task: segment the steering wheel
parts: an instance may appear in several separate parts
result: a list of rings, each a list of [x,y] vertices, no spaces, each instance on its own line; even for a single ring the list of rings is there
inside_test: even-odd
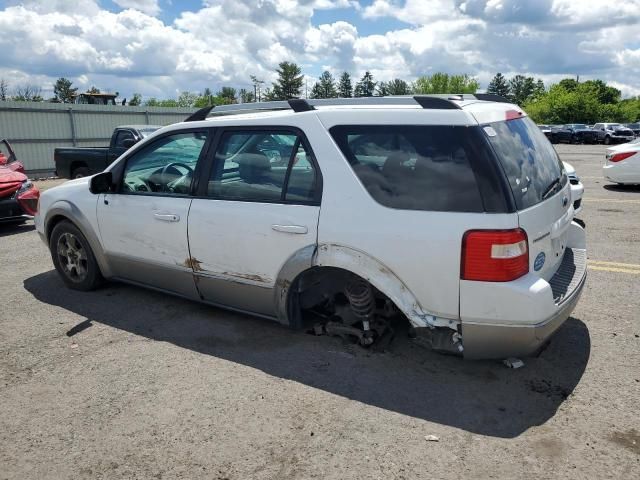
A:
[[[162,170],[160,174],[161,181],[164,188],[172,191],[174,190],[169,186],[169,182],[164,181],[165,176],[172,170],[179,175],[188,176],[193,175],[194,171],[190,166],[183,163],[177,162],[173,162],[166,165]],[[177,167],[183,167],[188,172],[184,175],[179,171]]]

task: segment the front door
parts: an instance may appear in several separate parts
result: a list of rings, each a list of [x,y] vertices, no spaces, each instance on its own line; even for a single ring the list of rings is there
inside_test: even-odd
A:
[[[115,275],[123,279],[159,288],[193,298],[198,298],[192,275],[187,236],[187,220],[191,199],[191,186],[195,170],[207,138],[207,131],[182,131],[158,138],[147,146],[127,157],[123,175],[117,193],[100,195],[97,213],[100,233],[105,252]]]
[[[317,228],[321,190],[320,173],[306,141],[298,131],[283,129],[226,130],[220,135],[211,172],[201,184],[198,197],[193,200],[189,216],[189,243],[194,271],[200,293],[204,299],[210,302],[275,318],[275,286],[280,270],[295,253],[307,247],[315,247],[317,240]]]

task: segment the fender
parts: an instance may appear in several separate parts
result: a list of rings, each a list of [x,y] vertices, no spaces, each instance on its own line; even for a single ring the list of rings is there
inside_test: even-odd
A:
[[[353,248],[334,244],[320,244],[317,248],[310,246],[298,251],[286,262],[279,275],[276,284],[276,301],[278,318],[281,323],[288,324],[287,313],[287,301],[290,286],[297,276],[312,266],[324,267],[334,267],[349,271],[367,280],[377,289],[386,295],[408,319],[413,326],[417,328],[447,327],[456,330],[460,321],[456,319],[447,319],[436,316],[424,309],[410,290],[391,270],[379,261],[363,252]]]
[[[66,200],[58,200],[48,210],[44,222],[44,231],[47,236],[46,241],[50,241],[49,235],[51,222],[56,216],[60,216],[64,217],[73,223],[83,234],[89,243],[103,276],[107,278],[112,276],[112,272],[107,261],[101,244],[90,222],[77,206]]]

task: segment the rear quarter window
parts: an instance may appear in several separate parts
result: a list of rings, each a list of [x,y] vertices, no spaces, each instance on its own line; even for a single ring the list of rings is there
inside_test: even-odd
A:
[[[437,211],[468,212],[485,212],[481,193],[470,160],[481,146],[471,141],[473,127],[441,126],[358,125],[354,126],[335,126],[330,129],[331,134],[355,173],[369,193],[379,204],[395,209]]]

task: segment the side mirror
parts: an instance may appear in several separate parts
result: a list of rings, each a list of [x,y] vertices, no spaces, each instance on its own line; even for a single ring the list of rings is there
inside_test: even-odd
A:
[[[90,192],[94,194],[107,193],[111,192],[113,189],[113,177],[112,172],[108,171],[97,174],[90,179],[90,187],[89,185]]]
[[[123,143],[124,148],[128,149],[135,145],[136,143],[136,141],[135,140],[131,138],[128,138],[124,140]]]

